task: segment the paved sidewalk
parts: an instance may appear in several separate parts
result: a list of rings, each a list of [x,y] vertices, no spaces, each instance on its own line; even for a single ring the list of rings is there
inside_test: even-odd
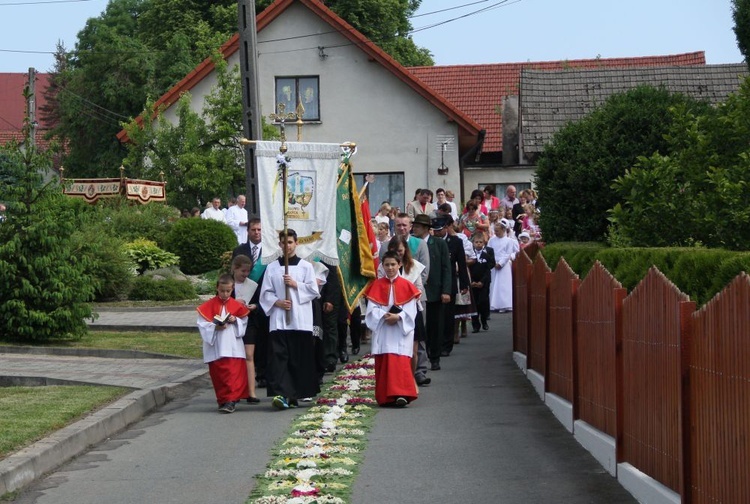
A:
[[[96,330],[129,331],[193,331],[197,331],[197,313],[195,307],[185,306],[186,307],[145,309],[139,308],[97,309],[98,318],[88,323],[90,328]]]

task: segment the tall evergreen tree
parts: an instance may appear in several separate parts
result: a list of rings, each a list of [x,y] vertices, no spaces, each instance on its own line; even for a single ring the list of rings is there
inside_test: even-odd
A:
[[[739,50],[745,58],[745,61],[750,62],[749,53],[750,55],[750,0],[732,0],[733,12],[733,17],[735,25],[734,30]]]

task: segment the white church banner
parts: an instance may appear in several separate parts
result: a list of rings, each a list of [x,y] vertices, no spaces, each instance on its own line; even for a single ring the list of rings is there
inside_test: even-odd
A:
[[[259,206],[262,223],[262,263],[267,264],[281,256],[278,235],[284,228],[284,210],[286,209],[288,228],[294,230],[298,237],[297,256],[309,260],[318,259],[330,265],[338,265],[336,226],[336,186],[341,152],[339,144],[287,142],[287,153],[282,156],[279,151],[281,143],[277,141],[261,141],[256,143],[255,150],[259,190]],[[283,195],[283,185],[280,166],[286,162],[287,178],[287,194]]]

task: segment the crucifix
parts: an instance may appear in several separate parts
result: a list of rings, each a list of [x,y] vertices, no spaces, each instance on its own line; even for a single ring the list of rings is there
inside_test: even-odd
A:
[[[288,172],[288,163],[292,160],[286,155],[287,149],[286,143],[285,124],[286,120],[296,120],[297,130],[297,141],[301,140],[301,128],[303,124],[302,117],[304,113],[304,108],[300,102],[298,106],[296,112],[285,113],[285,104],[279,103],[277,106],[278,113],[269,114],[269,119],[278,123],[280,130],[281,144],[279,148],[280,153],[277,155],[278,175],[282,182],[283,233],[283,242],[282,251],[284,255],[284,274],[289,275],[289,260],[286,251],[288,236],[288,201],[287,194]],[[290,301],[290,289],[289,285],[285,285],[286,300]],[[286,322],[291,324],[291,311],[287,311],[286,316]]]

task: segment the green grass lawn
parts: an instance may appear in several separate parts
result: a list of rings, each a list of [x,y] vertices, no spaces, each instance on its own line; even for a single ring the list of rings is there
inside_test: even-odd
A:
[[[37,387],[0,387],[0,459],[30,444],[94,411],[127,393],[129,389],[104,386],[41,386]],[[91,331],[78,340],[59,340],[39,345],[72,348],[135,350],[199,359],[202,355],[202,341],[198,332],[113,332]],[[0,344],[13,344],[1,340]]]
[[[73,422],[128,393],[131,389],[103,386],[46,386],[42,387],[0,387],[0,453],[0,459],[24,447]]]
[[[80,339],[50,341],[36,346],[50,346],[68,348],[87,348],[125,350],[133,350],[172,355],[189,358],[200,358],[202,354],[202,341],[198,332],[118,332],[90,331]],[[15,344],[1,341],[2,344]]]

